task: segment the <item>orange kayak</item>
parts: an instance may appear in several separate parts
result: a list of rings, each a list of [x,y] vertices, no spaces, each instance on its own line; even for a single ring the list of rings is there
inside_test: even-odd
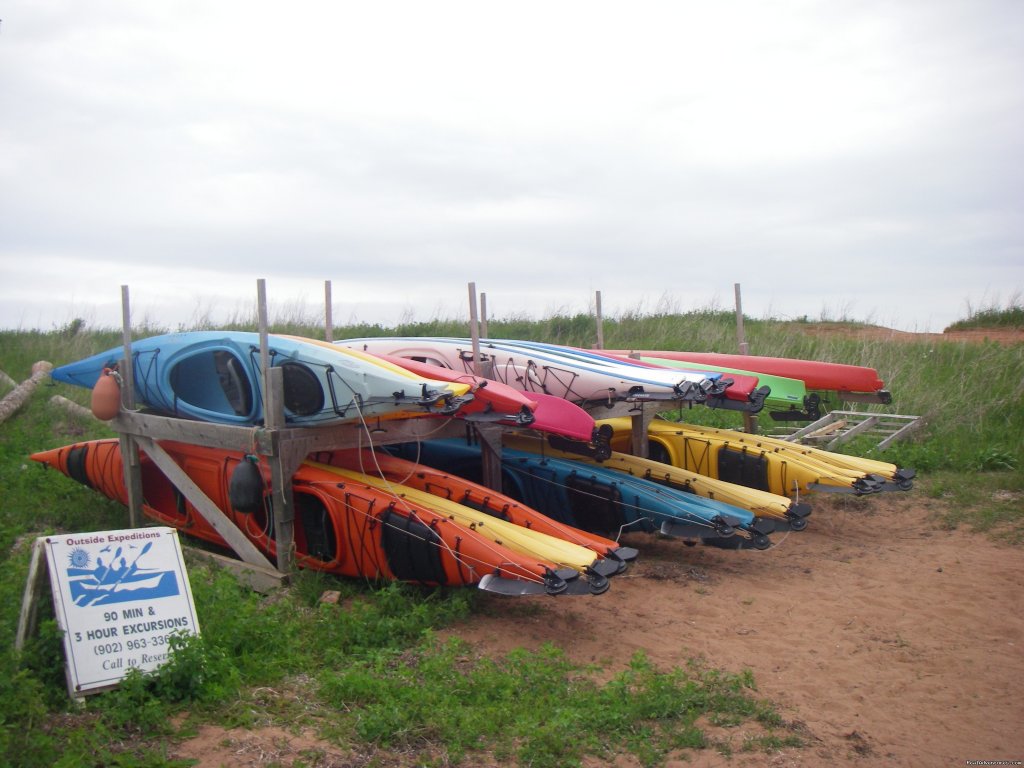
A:
[[[603,561],[597,566],[601,575],[609,576],[622,572],[638,553],[635,548],[620,546],[617,542],[597,534],[585,531],[555,520],[532,508],[504,494],[460,476],[388,454],[367,449],[350,449],[319,452],[310,457],[316,461],[379,477],[450,500],[526,528],[559,538],[593,550]]]
[[[297,566],[349,577],[401,581],[433,586],[471,586],[506,595],[569,594],[595,594],[607,589],[607,581],[600,590],[574,571],[545,560],[514,551],[430,509],[382,490],[303,464],[293,477],[295,555]],[[203,492],[236,525],[255,546],[272,560],[277,555],[269,467],[264,463],[258,463],[256,503],[232,501],[232,480],[248,458],[241,453],[161,440],[160,445]],[[33,454],[30,458],[55,469],[117,502],[128,504],[120,447],[116,438],[83,442]],[[228,546],[218,532],[165,476],[145,453],[140,453],[145,515],[153,520],[219,546]]]

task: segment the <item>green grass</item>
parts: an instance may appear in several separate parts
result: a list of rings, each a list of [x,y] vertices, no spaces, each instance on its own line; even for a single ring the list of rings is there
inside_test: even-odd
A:
[[[374,585],[304,573],[288,588],[270,597],[258,596],[200,562],[190,562],[189,572],[203,633],[200,639],[183,639],[171,662],[155,677],[132,677],[116,691],[90,698],[84,710],[68,704],[56,624],[45,620],[21,659],[11,651],[33,538],[50,532],[100,530],[126,526],[125,509],[27,460],[32,452],[111,433],[102,424],[66,413],[47,402],[56,393],[87,405],[88,391],[43,383],[19,412],[0,427],[0,703],[0,766],[172,766],[167,746],[205,722],[252,727],[270,723],[311,727],[343,751],[402,753],[422,765],[472,764],[478,750],[509,764],[570,766],[590,755],[611,760],[616,752],[631,752],[642,765],[658,765],[681,750],[771,750],[800,744],[800,738],[758,694],[750,672],[728,672],[699,665],[661,671],[641,655],[615,677],[572,664],[555,646],[488,659],[458,640],[440,641],[435,632],[484,610],[475,592]],[[897,444],[881,457],[921,471],[921,493],[945,501],[937,526],[962,526],[1018,543],[1024,538],[1024,345],[865,341],[803,332],[807,324],[748,319],[744,324],[752,353],[829,360],[876,367],[895,396],[891,412],[925,416],[927,425],[914,440]],[[729,351],[736,347],[733,314],[710,310],[685,314],[629,315],[605,321],[605,346]],[[72,324],[52,332],[0,332],[0,369],[20,382],[38,359],[63,364],[119,344],[121,333]],[[592,346],[594,320],[579,315],[490,321],[490,335]],[[468,335],[465,322],[439,320],[390,328],[367,326],[334,329],[334,337],[393,334]],[[695,408],[682,414],[689,420],[734,427],[742,423],[739,414]],[[323,329],[302,318],[274,321],[274,330],[323,338]],[[326,588],[342,592],[340,605],[320,605],[317,599]],[[856,442],[843,450],[867,453],[871,446]],[[146,327],[137,336],[163,332]],[[233,327],[253,328],[242,318]]]

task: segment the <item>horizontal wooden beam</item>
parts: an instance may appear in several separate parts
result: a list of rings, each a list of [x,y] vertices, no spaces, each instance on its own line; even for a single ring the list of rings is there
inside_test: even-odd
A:
[[[464,435],[466,423],[458,419],[418,418],[372,421],[365,427],[360,423],[313,427],[288,427],[273,429],[216,424],[122,410],[109,424],[117,432],[158,440],[171,440],[267,456],[277,456],[286,444],[293,451],[307,454],[318,450],[388,444]]]

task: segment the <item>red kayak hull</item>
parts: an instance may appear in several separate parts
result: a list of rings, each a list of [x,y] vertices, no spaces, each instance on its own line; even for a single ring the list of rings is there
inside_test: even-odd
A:
[[[846,364],[775,357],[720,353],[705,353],[655,350],[616,350],[611,354],[620,355],[639,354],[643,356],[657,357],[699,364],[735,368],[752,372],[803,380],[807,389],[866,393],[873,393],[884,389],[884,383],[875,369],[869,367]]]
[[[727,399],[743,402],[748,401],[759,385],[759,380],[757,376],[723,372],[721,376],[734,382],[725,390],[724,395]],[[646,367],[659,368],[665,367],[657,364],[630,357],[631,354],[647,354],[642,352],[638,353],[625,352],[620,350],[613,351],[603,350],[585,350],[593,353],[602,354],[615,360],[626,360],[632,363]]]

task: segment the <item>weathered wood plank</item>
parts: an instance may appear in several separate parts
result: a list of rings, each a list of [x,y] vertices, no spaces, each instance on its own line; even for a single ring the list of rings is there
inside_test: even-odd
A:
[[[24,405],[38,385],[49,376],[53,368],[52,364],[46,361],[39,361],[32,366],[32,372],[30,377],[18,385],[0,401],[0,423],[2,423]]]
[[[215,553],[190,547],[185,549],[187,555],[212,563],[231,572],[239,582],[263,594],[288,584],[289,576],[271,567],[264,567]]]
[[[20,653],[29,637],[35,634],[38,624],[38,612],[39,604],[48,576],[43,539],[37,539],[34,543],[19,618],[14,647]]]
[[[117,431],[158,440],[170,440],[245,452],[256,452],[266,455],[271,443],[265,431],[260,428],[216,424],[127,411],[122,411],[108,424]]]
[[[54,406],[62,409],[74,415],[82,418],[95,419],[94,415],[90,409],[60,395],[54,395],[49,399],[49,403]]]
[[[297,458],[294,451],[283,452],[278,444],[274,455],[270,460],[272,480],[272,487],[277,564],[278,571],[289,574],[294,568],[294,504],[292,490],[292,478],[297,467],[293,465]],[[267,407],[266,424],[273,429],[283,427],[285,423],[283,388],[283,368],[275,367],[265,372],[266,376]]]

